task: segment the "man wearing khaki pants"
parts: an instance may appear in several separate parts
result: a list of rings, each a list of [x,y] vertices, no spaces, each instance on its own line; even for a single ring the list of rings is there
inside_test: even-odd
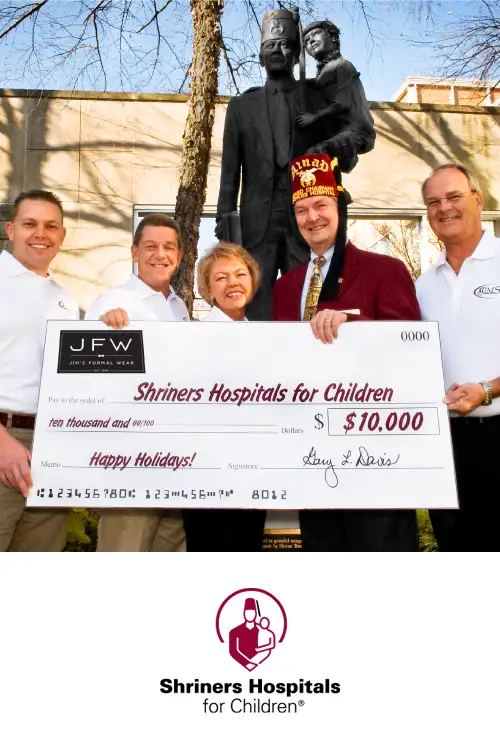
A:
[[[12,244],[12,255],[4,250],[0,255],[0,551],[60,551],[65,538],[69,511],[25,507],[25,500],[32,485],[30,468],[31,448],[41,375],[46,324],[48,319],[79,319],[78,306],[71,296],[55,282],[49,271],[50,264],[59,251],[66,233],[63,223],[62,203],[52,192],[33,190],[21,194],[15,199],[11,221],[6,222],[6,233]]]
[[[138,276],[132,274],[125,283],[104,292],[92,302],[85,315],[85,320],[101,320],[112,328],[121,329],[132,321],[146,321],[189,322],[189,316],[185,305],[169,284],[182,259],[180,228],[175,221],[165,214],[153,213],[142,219],[135,232],[131,251],[133,260],[137,265]],[[185,534],[182,516],[179,510],[137,509],[116,508],[103,510],[100,515],[97,552],[107,552],[186,551]]]

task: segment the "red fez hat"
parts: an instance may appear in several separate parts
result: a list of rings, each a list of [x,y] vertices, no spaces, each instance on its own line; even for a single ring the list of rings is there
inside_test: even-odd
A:
[[[323,153],[302,155],[293,159],[291,165],[292,191],[292,203],[294,204],[298,201],[309,197],[325,195],[337,198],[339,193],[344,188],[339,183],[340,173],[337,168],[338,178],[337,180],[334,171],[338,166],[338,161],[336,157],[332,158],[327,154]]]
[[[256,603],[254,598],[246,598],[245,602],[244,611],[249,610],[257,611]]]

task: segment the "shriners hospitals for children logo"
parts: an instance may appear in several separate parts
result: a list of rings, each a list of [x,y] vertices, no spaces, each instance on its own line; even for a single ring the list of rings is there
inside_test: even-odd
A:
[[[259,588],[242,588],[228,595],[217,609],[215,626],[220,648],[247,672],[247,679],[231,679],[224,665],[219,665],[224,675],[212,676],[189,675],[188,679],[171,675],[160,679],[161,694],[182,697],[189,701],[195,696],[204,696],[198,701],[204,715],[245,714],[283,714],[298,713],[307,704],[321,696],[326,698],[340,693],[340,683],[322,675],[313,679],[308,679],[303,674],[286,681],[268,679],[283,662],[278,657],[271,668],[264,668],[262,677],[253,674],[254,670],[275,655],[287,633],[287,617],[284,607],[274,594]],[[246,674],[238,667],[232,666],[241,675]],[[324,655],[321,651],[321,667],[325,662]],[[226,667],[231,668],[231,661],[227,657]],[[297,626],[293,632],[297,638]],[[303,667],[303,660],[299,660]]]
[[[272,593],[258,588],[244,588],[231,593],[219,607],[216,618],[216,630],[219,640],[227,646],[231,657],[249,671],[254,670],[273,655],[276,649],[284,640],[287,629],[287,616],[282,604]]]

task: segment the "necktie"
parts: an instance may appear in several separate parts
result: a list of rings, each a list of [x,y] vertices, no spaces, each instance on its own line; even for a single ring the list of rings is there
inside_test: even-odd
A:
[[[275,101],[274,106],[274,137],[276,152],[276,162],[279,167],[283,168],[288,166],[290,155],[290,112],[286,92],[282,89],[277,89],[274,94]]]
[[[314,268],[310,279],[303,318],[304,321],[309,321],[315,314],[323,282],[321,268],[326,263],[326,259],[323,257],[317,257],[314,261]]]

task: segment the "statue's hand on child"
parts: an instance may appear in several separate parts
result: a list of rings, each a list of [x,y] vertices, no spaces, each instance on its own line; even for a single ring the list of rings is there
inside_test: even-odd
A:
[[[305,112],[301,113],[297,116],[297,124],[302,128],[307,127],[311,125],[316,122],[317,118],[315,114]]]

